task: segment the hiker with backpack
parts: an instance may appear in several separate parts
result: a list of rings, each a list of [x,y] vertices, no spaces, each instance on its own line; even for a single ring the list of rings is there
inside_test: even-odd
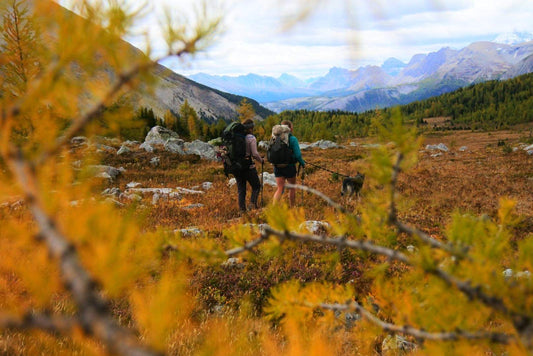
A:
[[[272,130],[272,136],[267,153],[268,160],[274,165],[274,174],[276,179],[277,189],[272,200],[275,204],[280,200],[285,189],[286,181],[290,184],[296,184],[296,176],[297,174],[296,163],[299,163],[301,167],[305,167],[305,162],[302,157],[298,139],[292,134],[293,126],[291,121],[285,120],[279,125],[275,125]],[[289,204],[292,208],[295,204],[295,188],[289,188]]]
[[[250,200],[253,208],[259,208],[258,201],[259,194],[261,189],[261,185],[255,165],[254,160],[262,164],[264,159],[259,154],[257,148],[257,141],[255,136],[253,135],[254,123],[252,119],[247,119],[241,123],[245,129],[245,157],[248,163],[248,166],[241,170],[236,172],[233,174],[237,182],[238,194],[238,202],[240,211],[246,211],[246,194],[247,182],[249,183],[252,189]]]

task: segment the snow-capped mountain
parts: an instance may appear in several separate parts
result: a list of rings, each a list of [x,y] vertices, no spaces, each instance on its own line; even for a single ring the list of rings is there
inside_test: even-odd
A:
[[[522,74],[533,72],[533,41],[511,45],[498,42],[474,42],[463,49],[443,48],[435,52],[414,55],[407,64],[393,58],[387,59],[382,66],[366,66],[353,70],[334,67],[324,76],[307,81],[285,74],[278,78],[260,76],[251,74],[239,77],[213,76],[198,74],[189,78],[214,88],[254,98],[272,110],[277,111],[292,109],[361,111],[399,104],[403,104],[448,92],[473,83],[496,79],[507,79]],[[515,38],[527,39],[527,33],[515,33]]]
[[[505,44],[512,45],[518,44],[531,41],[533,40],[533,34],[529,32],[523,31],[513,31],[513,32],[501,34],[496,37],[493,41],[493,42]]]

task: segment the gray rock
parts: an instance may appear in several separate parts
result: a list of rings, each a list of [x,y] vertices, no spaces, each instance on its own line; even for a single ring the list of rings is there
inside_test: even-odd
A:
[[[140,186],[141,184],[142,183],[135,182],[131,182],[127,184],[126,187],[129,188],[136,188]]]
[[[201,188],[205,190],[209,190],[213,187],[213,183],[211,182],[203,182],[201,186]]]
[[[235,178],[231,178],[231,180],[230,178],[227,184],[228,187],[231,187],[235,185],[236,184],[236,180]]]
[[[449,150],[448,148],[445,144],[441,143],[437,144],[439,145],[427,145],[425,149],[428,150],[439,150],[444,152],[448,152]]]
[[[265,140],[261,141],[257,144],[258,149],[260,149],[266,151],[268,149],[269,143],[268,141],[263,141]]]
[[[143,143],[139,146],[139,148],[151,153],[154,152],[154,149],[152,145],[148,143],[145,142]]]
[[[111,153],[116,153],[117,150],[115,148],[104,144],[96,143],[95,146],[99,151]]]
[[[320,140],[310,145],[312,147],[317,147],[321,149],[341,148],[343,147],[331,141],[325,140]]]
[[[112,187],[114,188],[108,188],[104,190],[101,194],[105,196],[112,196],[119,197],[121,194],[122,193],[120,189],[116,187]]]
[[[310,220],[312,221],[306,221],[300,225],[300,229],[305,227],[310,233],[315,234],[325,234],[328,230],[330,227],[329,223],[321,221]]]
[[[460,153],[461,152],[464,152],[468,150],[468,147],[467,146],[463,146],[459,148]]]
[[[200,203],[193,203],[195,204],[191,204],[184,207],[181,209],[186,209],[186,210],[198,208],[204,207],[204,205]]]
[[[131,150],[128,146],[124,145],[123,144],[117,152],[117,156],[118,155],[126,154],[131,152]]]
[[[383,354],[392,355],[397,355],[399,351],[409,351],[417,349],[417,345],[413,343],[408,341],[403,337],[399,335],[389,335],[382,341],[382,350]]]
[[[160,158],[158,157],[154,157],[150,160],[150,164],[155,167],[159,166],[160,162]]]
[[[273,173],[263,172],[263,183],[264,185],[268,185],[273,187],[277,187],[275,176]]]
[[[171,138],[179,139],[178,134],[173,131],[161,126],[154,126],[148,133],[143,142],[152,145],[158,144],[163,145]]]
[[[91,165],[86,168],[95,176],[103,177],[105,178],[114,179],[118,177],[123,172],[119,169],[115,168],[111,166],[103,165]]]
[[[203,234],[204,232],[198,228],[196,227],[190,227],[188,228],[174,230],[174,233],[180,234],[183,237],[190,237],[199,236]]]
[[[181,139],[177,138],[170,138],[164,145],[164,149],[167,151],[177,154],[182,155],[186,154],[186,153],[184,145],[185,145],[185,141]]]
[[[196,190],[179,187],[176,188],[176,189],[179,193],[184,194],[205,194],[205,192],[203,191]]]
[[[70,140],[71,144],[76,145],[86,145],[88,144],[88,140],[87,137],[83,136],[75,136]]]
[[[194,142],[184,144],[184,149],[187,154],[195,154],[201,157],[201,158],[213,161],[217,161],[217,157],[215,147],[209,144],[199,140],[192,141]]]

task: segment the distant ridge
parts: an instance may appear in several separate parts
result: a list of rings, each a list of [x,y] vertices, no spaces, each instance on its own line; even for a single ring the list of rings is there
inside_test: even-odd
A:
[[[359,112],[394,105],[405,104],[455,90],[470,84],[497,79],[507,79],[523,74],[533,72],[533,41],[523,41],[533,37],[531,33],[515,32],[515,33],[498,36],[499,41],[519,41],[518,45],[494,42],[475,42],[464,48],[458,50],[447,47],[431,53],[414,55],[407,64],[393,57],[388,59],[380,66],[371,66],[361,67],[355,70],[333,67],[326,75],[307,81],[285,74],[277,78],[250,74],[238,77],[222,76],[215,76],[199,73],[188,77],[192,79],[218,89],[254,98],[268,108],[276,112],[285,110],[300,109],[319,111],[338,110]]]

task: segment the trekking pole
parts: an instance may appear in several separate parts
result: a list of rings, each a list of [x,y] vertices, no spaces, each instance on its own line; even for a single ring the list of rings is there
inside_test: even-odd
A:
[[[265,207],[264,206],[263,194],[264,184],[264,159],[261,163],[261,208]]]
[[[302,186],[305,186],[304,180],[305,178],[305,167],[302,167],[301,163],[298,170],[302,169],[301,182],[302,180]],[[302,201],[302,205],[304,205],[304,190],[301,191]]]

